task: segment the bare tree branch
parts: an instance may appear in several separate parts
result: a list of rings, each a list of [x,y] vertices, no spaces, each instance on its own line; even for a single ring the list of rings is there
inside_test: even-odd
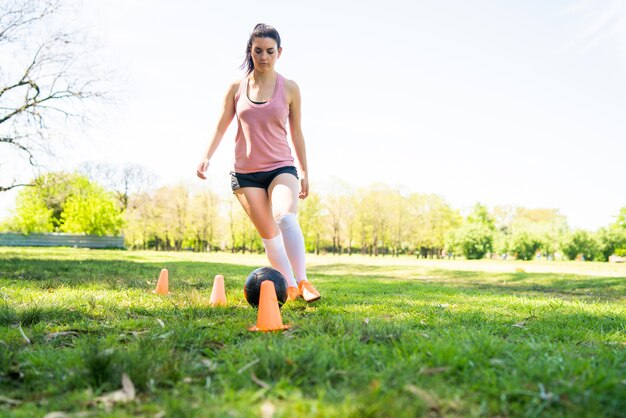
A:
[[[14,32],[18,32],[21,28],[26,28],[38,21],[57,11],[60,7],[60,1],[56,0],[43,1],[31,0],[26,1],[14,1],[5,5],[0,16],[0,42],[5,41],[12,41]]]
[[[17,181],[14,179],[14,181],[11,185],[5,186],[0,186],[0,192],[4,192],[19,187],[31,186],[34,184],[30,183],[18,183],[14,182]]]
[[[38,160],[52,152],[60,130],[58,124],[74,121],[83,123],[87,121],[86,103],[94,99],[101,99],[105,96],[97,87],[96,73],[88,70],[88,60],[76,49],[80,42],[79,33],[68,32],[63,21],[61,30],[48,29],[47,23],[61,8],[61,0],[0,0],[0,48],[8,47],[19,58],[0,70],[0,142],[14,151],[18,158],[10,159],[11,163],[29,167],[38,167]],[[0,185],[0,192],[30,183],[14,179],[13,183]],[[20,61],[23,66],[20,72]]]

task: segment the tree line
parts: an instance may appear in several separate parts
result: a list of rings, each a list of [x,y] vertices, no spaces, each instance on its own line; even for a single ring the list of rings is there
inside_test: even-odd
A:
[[[326,189],[302,201],[298,215],[308,251],[316,253],[349,254],[364,254],[374,256],[395,256],[407,254],[422,258],[463,257],[474,259],[489,257],[531,259],[536,257],[596,260],[606,260],[613,254],[626,256],[626,207],[621,210],[614,223],[593,232],[569,229],[566,218],[556,209],[532,209],[519,207],[499,206],[490,209],[478,202],[465,217],[437,194],[404,193],[383,183],[357,189],[337,179]],[[128,249],[252,252],[263,252],[262,243],[252,224],[232,195],[224,196],[208,188],[194,188],[183,184],[152,187],[150,173],[138,166],[117,167],[109,165],[84,164],[77,173],[58,172],[40,176],[29,186],[19,192],[13,214],[0,225],[1,230],[20,233],[57,232],[102,235],[124,235]]]

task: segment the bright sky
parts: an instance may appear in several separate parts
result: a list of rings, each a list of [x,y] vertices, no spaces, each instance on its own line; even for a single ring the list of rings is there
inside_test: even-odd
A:
[[[263,22],[276,26],[283,39],[283,51],[276,70],[299,84],[303,99],[303,128],[307,146],[312,189],[334,176],[360,187],[378,181],[410,191],[439,194],[455,207],[463,210],[477,203],[560,209],[572,226],[593,229],[610,224],[626,202],[624,164],[626,149],[626,7],[625,1],[538,1],[509,2],[449,0],[443,1],[289,1],[103,0],[97,1],[80,1],[79,19],[101,43],[100,55],[121,80],[115,87],[124,91],[98,124],[92,125],[58,167],[70,169],[87,160],[139,163],[156,172],[161,183],[195,182],[195,168],[215,126],[227,84],[241,77],[240,66],[249,34],[256,23]],[[228,190],[234,131],[229,130],[209,169],[212,187]],[[7,211],[10,194],[0,195],[0,211]]]

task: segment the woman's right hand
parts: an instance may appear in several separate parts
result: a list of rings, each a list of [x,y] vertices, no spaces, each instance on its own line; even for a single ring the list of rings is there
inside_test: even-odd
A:
[[[197,168],[197,173],[196,171],[197,176],[201,179],[207,179],[207,178],[205,174],[209,166],[209,159],[205,158],[199,164]]]

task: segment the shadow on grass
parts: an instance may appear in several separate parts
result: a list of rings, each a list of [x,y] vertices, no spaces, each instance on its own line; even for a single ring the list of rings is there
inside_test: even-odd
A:
[[[237,282],[242,286],[245,279],[252,270],[250,267],[231,264],[204,262],[170,261],[163,263],[137,262],[125,260],[79,260],[75,261],[42,259],[26,259],[12,258],[4,260],[0,266],[0,280],[7,280],[11,286],[18,286],[22,283],[26,286],[31,287],[35,286],[41,289],[53,289],[59,287],[95,286],[113,290],[132,288],[148,288],[155,285],[162,268],[168,268],[170,287],[205,289],[212,286],[214,276],[221,273],[226,279],[226,286],[233,285]]]
[[[395,293],[400,289],[394,289],[394,284],[403,288],[411,283],[415,286],[433,284],[440,288],[448,288],[450,292],[491,293],[500,293],[512,295],[563,297],[571,297],[595,300],[626,300],[626,277],[602,277],[571,274],[513,272],[509,273],[495,272],[465,271],[441,269],[434,269],[426,267],[384,266],[333,264],[311,269],[311,276],[340,282],[347,278],[355,279],[359,283],[363,283],[363,292],[367,293],[374,282],[384,283],[385,292]],[[328,270],[333,274],[325,274]]]

